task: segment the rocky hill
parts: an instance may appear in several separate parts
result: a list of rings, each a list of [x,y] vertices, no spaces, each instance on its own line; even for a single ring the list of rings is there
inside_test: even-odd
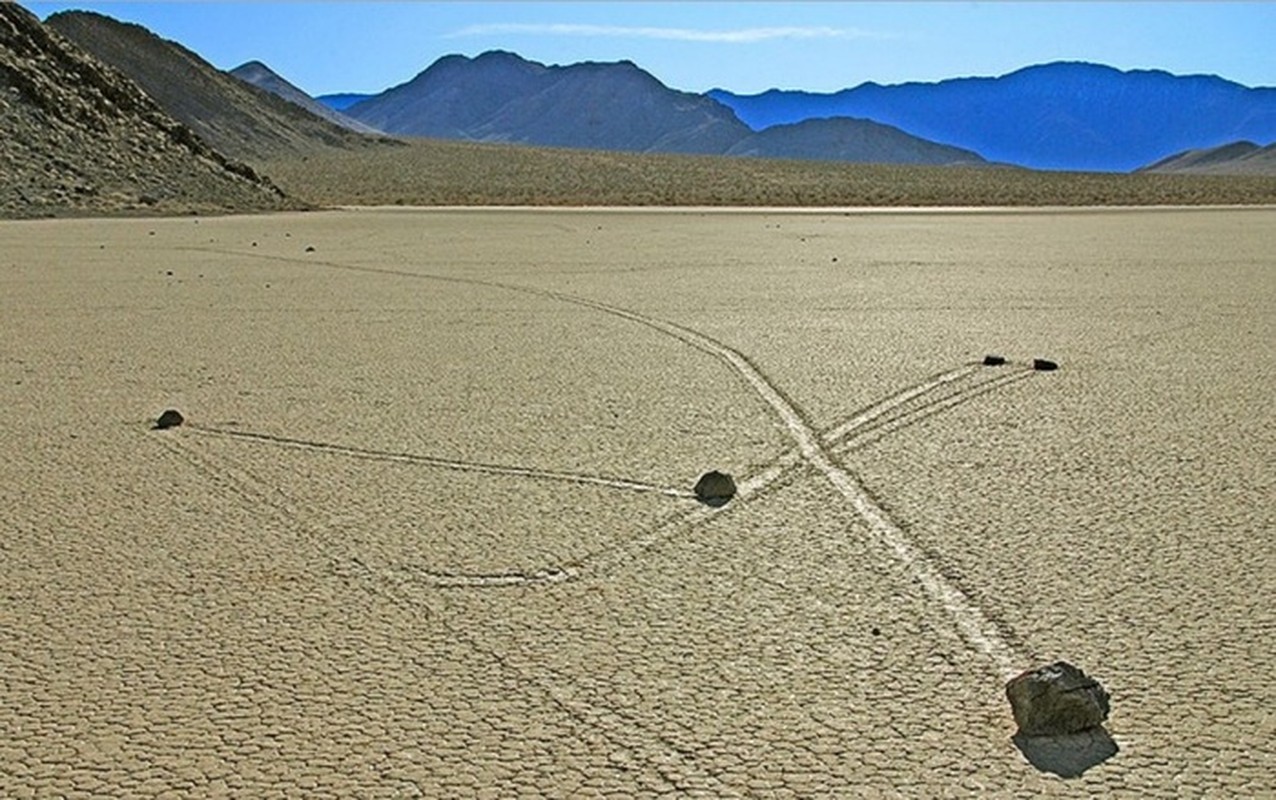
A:
[[[976,152],[940,144],[912,136],[896,128],[867,120],[847,118],[811,119],[790,125],[776,125],[746,137],[727,150],[726,154],[772,158],[841,161],[861,163],[883,163],[944,166],[955,165],[973,166],[986,165],[987,161]]]
[[[254,60],[229,70],[230,75],[273,94],[298,106],[321,118],[352,131],[368,134],[378,134],[380,131],[341,113],[318,101],[284,78],[262,62]]]
[[[1139,172],[1166,174],[1245,175],[1263,175],[1276,176],[1276,143],[1262,147],[1251,141],[1239,141],[1216,147],[1191,150],[1173,155],[1142,168]]]
[[[298,156],[323,148],[347,148],[369,146],[372,140],[320,118],[294,104],[221,71],[181,45],[159,38],[144,27],[90,12],[61,12],[47,17],[45,24],[133,80],[164,109],[191,128],[213,147],[229,156],[256,164],[284,156]]]
[[[609,150],[698,153],[721,153],[749,132],[729,109],[703,96],[674,91],[628,61],[613,64],[585,63],[550,67],[504,51],[492,51],[473,58],[456,55],[443,57],[408,82],[346,108],[346,114],[389,133],[397,134]]]
[[[0,176],[0,216],[25,217],[81,213],[169,213],[267,210],[298,206],[250,167],[223,156],[163,110],[134,83],[47,28],[36,17],[13,2],[0,2]]]

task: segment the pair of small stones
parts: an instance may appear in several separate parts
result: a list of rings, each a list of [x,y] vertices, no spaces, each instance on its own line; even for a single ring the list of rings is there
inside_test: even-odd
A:
[[[1037,358],[1032,361],[1033,369],[1037,371],[1053,371],[1058,369],[1058,364],[1050,360]],[[1000,366],[1007,363],[1007,359],[1003,356],[992,354],[984,356],[983,365],[988,366]]]

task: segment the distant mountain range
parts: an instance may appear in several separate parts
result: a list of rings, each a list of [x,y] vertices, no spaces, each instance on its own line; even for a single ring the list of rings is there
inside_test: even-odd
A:
[[[726,107],[703,96],[672,91],[630,62],[610,64],[585,63],[553,68],[506,52],[493,51],[472,59],[462,56],[444,56],[410,81],[345,109],[348,115],[393,134],[613,150],[701,153],[721,153],[750,132]]]
[[[969,78],[885,86],[869,83],[831,94],[774,90],[750,97],[716,89],[704,95],[673,90],[630,61],[549,66],[503,51],[442,57],[407,82],[375,95],[328,95],[319,103],[261,62],[250,62],[224,73],[179,44],[159,38],[145,28],[88,12],[63,12],[50,15],[43,25],[130,79],[161,107],[220,155],[257,165],[332,148],[344,150],[394,144],[393,135],[615,151],[692,154],[893,164],[982,166],[991,163],[1045,169],[1276,174],[1270,143],[1276,140],[1276,88],[1248,88],[1213,76],[1177,76],[1155,71],[1121,71],[1100,65],[1065,62],[1030,67],[996,78]]]
[[[848,176],[847,170],[817,165],[813,185],[807,168],[716,159],[601,159],[569,151],[423,142],[413,147],[374,129],[447,138],[579,148],[896,164],[981,165],[989,163],[952,131],[998,132],[1016,151],[987,150],[1003,160],[1033,163],[1023,153],[1055,153],[1056,166],[1147,139],[1191,145],[1134,163],[1145,172],[1276,175],[1276,149],[1270,134],[1272,89],[1250,90],[1222,80],[1153,75],[1162,95],[1145,97],[1132,89],[1117,104],[1108,89],[1074,96],[1064,82],[1055,101],[1027,114],[1028,100],[994,92],[985,105],[964,109],[956,100],[930,97],[935,107],[952,114],[943,143],[885,121],[852,117],[810,117],[761,125],[741,98],[741,113],[760,129],[754,130],[729,106],[712,97],[673,90],[630,62],[546,66],[503,52],[441,58],[414,79],[380,94],[329,97],[351,114],[336,114],[258,61],[224,73],[178,43],[163,40],[140,26],[85,12],[54,13],[43,23],[16,3],[0,2],[0,217],[77,213],[246,211],[305,207],[304,202],[287,197],[258,169],[282,176],[290,186],[307,186],[308,165],[317,162],[342,170],[372,162],[407,171],[408,182],[434,179],[434,167],[446,167],[453,182],[448,202],[490,195],[524,203],[541,196],[539,185],[520,171],[513,184],[490,185],[477,196],[469,188],[472,165],[476,181],[491,180],[512,160],[570,175],[624,162],[624,174],[710,175],[746,183],[733,197],[764,198],[775,176],[796,176],[807,198],[851,198],[818,182],[826,175]],[[954,171],[871,171],[911,185],[909,196],[925,203],[968,195],[963,187],[982,186],[983,199],[1036,198],[1036,193],[1000,193],[1002,172],[981,171],[990,181]],[[1099,202],[1116,197],[1201,199],[1196,187],[1141,179],[1096,193],[1084,187],[1067,202]],[[1086,65],[1048,65],[1015,74],[1082,72],[1098,77],[1143,87],[1146,75]],[[717,192],[672,194],[642,185],[638,177],[632,194],[603,193],[608,197],[650,202],[682,196],[716,203]],[[1005,88],[1010,76],[914,86],[923,96],[970,83]],[[1134,109],[1154,109],[1160,124],[1131,122],[1132,138],[1111,122]],[[369,194],[348,194],[343,187],[326,196],[346,202],[369,196],[386,203],[415,195],[387,194],[379,186]],[[1023,116],[1019,138],[999,126],[1002,101]],[[1262,182],[1250,183],[1235,197],[1262,197]],[[805,101],[812,96],[773,92],[770,100]],[[1109,112],[1098,121],[1089,117],[1097,103]],[[586,185],[571,197],[599,197]],[[876,87],[888,95],[900,87]],[[1223,141],[1201,143],[1207,134]]]
[[[909,83],[889,86],[867,83],[830,94],[774,90],[755,95],[738,95],[718,88],[707,93],[732,109],[754,130],[821,117],[854,116],[896,126],[915,136],[973,150],[991,160],[1033,168],[1097,171],[1129,171],[1189,149],[1214,147],[1241,140],[1276,142],[1276,88],[1250,88],[1213,76],[1177,76],[1161,71],[1123,71],[1097,64],[1060,62],[1028,67],[997,78],[962,78],[930,83]]]
[[[375,95],[329,95],[319,99],[355,118],[395,134],[597,148],[900,163],[977,164],[989,161],[1038,169],[1131,172],[1188,151],[1245,141],[1276,142],[1276,88],[1251,88],[1213,76],[1177,76],[1161,71],[1123,71],[1095,63],[1059,62],[1028,67],[1006,75],[885,86],[869,82],[831,94],[776,90],[741,96],[719,88],[700,96],[671,90],[630,62],[547,67],[498,50],[472,58],[453,55],[440,59],[409,82]],[[1270,168],[1262,159],[1233,164],[1224,159],[1214,164],[1215,171],[1264,172]],[[732,119],[705,97],[735,112]]]
[[[390,134],[606,150],[920,164],[979,164],[985,161],[975,152],[925,141],[894,128],[861,119],[812,120],[754,133],[730,109],[710,97],[672,90],[631,62],[601,63],[589,62],[563,66],[547,66],[505,51],[491,51],[472,58],[452,54],[438,60],[410,81],[343,107],[345,114]]]
[[[316,101],[338,112],[343,112],[352,105],[374,96],[373,94],[361,93],[335,93],[322,95],[315,97]]]

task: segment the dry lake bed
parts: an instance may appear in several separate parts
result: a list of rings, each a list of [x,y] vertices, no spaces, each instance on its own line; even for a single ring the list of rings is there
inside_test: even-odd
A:
[[[250,217],[0,222],[0,796],[493,797],[1267,796],[1276,789],[1276,209],[863,212],[398,209]],[[1013,674],[1060,658],[1087,670],[1113,694],[1107,729],[1064,744],[1017,739],[1003,684]],[[701,505],[689,490],[710,468],[732,473],[740,493],[724,506]],[[166,408],[186,415],[182,427],[151,429]],[[1034,357],[1057,361],[1057,371],[1032,370]]]

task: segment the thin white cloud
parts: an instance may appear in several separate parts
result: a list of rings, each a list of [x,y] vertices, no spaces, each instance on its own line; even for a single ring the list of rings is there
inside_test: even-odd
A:
[[[857,29],[822,27],[769,27],[715,30],[683,28],[592,25],[588,24],[543,24],[500,23],[468,26],[447,35],[451,37],[459,37],[501,34],[640,38],[695,42],[730,43],[752,43],[780,39],[879,38],[883,35]]]

